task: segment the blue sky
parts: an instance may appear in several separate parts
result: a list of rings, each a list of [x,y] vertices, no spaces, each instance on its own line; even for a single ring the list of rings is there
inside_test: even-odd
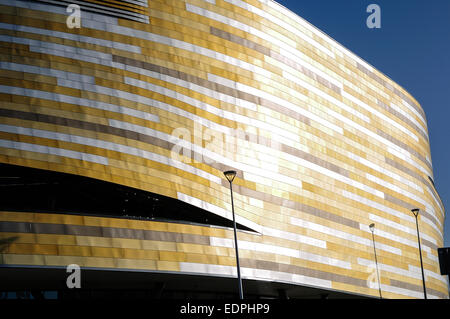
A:
[[[276,0],[281,4],[308,21],[378,69],[404,88],[420,102],[426,114],[430,139],[435,184],[447,210],[450,206],[450,170],[449,166],[450,154],[450,7],[450,0],[340,0]],[[378,4],[381,10],[381,29],[369,29],[366,25],[366,20],[370,13],[365,12],[369,4]],[[450,218],[445,219],[445,246],[450,247]]]

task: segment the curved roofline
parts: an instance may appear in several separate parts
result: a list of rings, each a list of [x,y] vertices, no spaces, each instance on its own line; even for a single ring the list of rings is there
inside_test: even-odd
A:
[[[362,60],[367,64],[379,72],[394,84],[403,90],[421,109],[425,115],[425,111],[422,106],[412,94],[402,86],[396,82],[391,78],[383,72],[381,71],[370,63],[342,44],[329,35],[295,12],[274,0],[267,0],[281,7],[281,8],[290,12],[307,23],[311,27],[315,30],[319,32],[326,37],[331,40],[339,46],[343,48],[358,58]],[[425,123],[427,120],[425,117]]]
[[[380,73],[385,77],[391,82],[403,90],[420,108],[423,112],[425,118],[424,118],[427,131],[428,131],[428,125],[425,111],[421,104],[417,100],[411,93],[402,86],[396,82],[394,80],[367,61],[345,46],[326,33],[315,26],[310,22],[295,12],[274,0],[267,0],[290,12],[305,22],[311,27],[323,35],[330,40],[338,45],[338,47],[342,48],[346,50],[353,55],[360,59]],[[445,208],[441,197],[437,189],[433,186],[436,192],[442,205],[444,215],[445,217]]]

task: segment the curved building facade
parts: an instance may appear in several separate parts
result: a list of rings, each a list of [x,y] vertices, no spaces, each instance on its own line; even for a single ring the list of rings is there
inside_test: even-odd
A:
[[[444,207],[435,189],[425,113],[417,101],[396,83],[301,18],[271,0],[51,1],[0,1],[0,151],[2,198],[0,205],[1,270],[10,280],[4,290],[16,289],[21,277],[29,280],[23,289],[47,276],[56,283],[65,282],[65,266],[76,263],[93,278],[139,275],[164,285],[174,278],[189,278],[192,286],[215,282],[214,287],[202,287],[203,291],[235,291],[236,270],[229,185],[222,173],[229,168],[237,171],[233,187],[244,295],[275,296],[280,289],[291,298],[314,293],[391,298],[423,298],[422,281],[415,219],[410,209],[420,208],[419,225],[428,298],[448,298],[448,282],[439,272],[437,248],[443,245]],[[45,289],[58,289],[47,279]],[[368,226],[375,223],[373,235]],[[377,268],[381,284],[378,288]]]

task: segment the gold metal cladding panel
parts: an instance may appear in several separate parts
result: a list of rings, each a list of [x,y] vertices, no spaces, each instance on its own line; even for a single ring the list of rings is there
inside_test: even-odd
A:
[[[231,207],[229,186],[221,173],[226,169],[235,169],[238,173],[233,185],[236,212],[239,222],[255,230],[258,234],[238,232],[244,278],[279,280],[376,296],[379,288],[373,286],[374,258],[369,224],[376,223],[375,236],[383,296],[394,298],[422,298],[421,278],[414,218],[409,209],[416,207],[422,211],[419,219],[428,295],[440,298],[448,298],[447,282],[439,273],[437,250],[443,243],[443,205],[429,178],[433,176],[425,114],[416,100],[397,84],[299,17],[272,1],[223,0],[212,3],[198,0],[176,1],[150,1],[141,13],[149,17],[149,23],[140,23],[100,14],[81,14],[81,27],[69,29],[65,8],[41,3],[0,1],[0,162],[81,175],[138,188],[184,201],[223,216],[230,216]],[[76,263],[86,267],[162,270],[232,275],[235,269],[231,230],[189,225],[63,215],[0,212],[1,238],[19,236],[3,256],[3,262],[12,265],[64,265]],[[65,233],[58,225],[71,225]]]

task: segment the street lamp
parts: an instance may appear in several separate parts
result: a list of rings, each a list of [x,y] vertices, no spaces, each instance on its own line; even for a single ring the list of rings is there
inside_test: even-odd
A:
[[[228,181],[229,181],[230,185],[231,196],[232,212],[233,219],[234,235],[235,247],[236,261],[237,269],[238,281],[239,295],[240,299],[243,299],[243,292],[241,276],[240,272],[240,268],[238,250],[237,234],[235,216],[234,209],[233,194],[232,187],[232,183],[236,175],[236,171],[232,170],[231,170],[223,172],[225,176]]]
[[[427,296],[425,282],[425,278],[423,265],[421,249],[420,238],[419,232],[418,221],[419,209],[416,208],[411,210],[411,211],[414,215],[416,220],[416,225],[417,231],[418,243],[420,259],[422,276],[423,285],[424,295],[424,299],[427,299]]]
[[[377,257],[375,245],[374,234],[375,224],[373,223],[369,225],[369,228],[372,233],[372,237],[373,243],[374,253],[376,265],[377,274],[378,284],[380,299],[382,299],[381,286],[380,278],[379,273],[377,259]]]

